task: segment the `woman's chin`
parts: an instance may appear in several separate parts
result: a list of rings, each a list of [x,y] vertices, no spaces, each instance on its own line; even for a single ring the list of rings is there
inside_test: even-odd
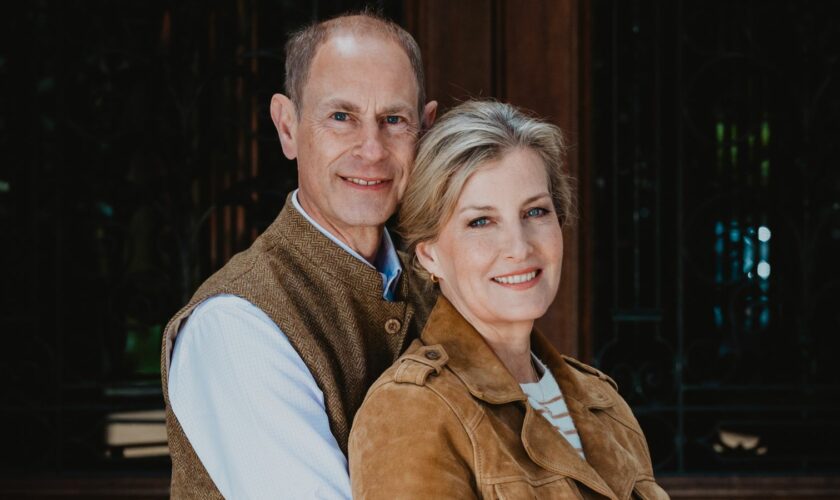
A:
[[[473,318],[484,323],[507,324],[520,324],[526,322],[532,322],[543,316],[552,304],[556,291],[543,289],[543,287],[537,287],[524,291],[517,291],[505,289],[493,288],[480,291],[476,289],[463,293],[445,287],[442,294],[468,319]]]
[[[495,314],[498,321],[505,323],[515,323],[534,322],[545,314],[551,303],[542,305],[532,303],[526,304],[512,304],[508,303],[495,308],[491,309]]]
[[[504,294],[496,300],[493,307],[488,308],[518,321],[531,320],[536,320],[544,315],[551,305],[556,294],[536,288],[523,293],[509,292]]]

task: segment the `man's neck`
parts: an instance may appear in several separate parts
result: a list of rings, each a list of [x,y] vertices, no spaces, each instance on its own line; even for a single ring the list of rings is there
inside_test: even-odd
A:
[[[318,209],[304,196],[298,190],[297,197],[298,202],[307,215],[323,229],[342,242],[366,260],[373,265],[380,248],[384,225],[374,226],[344,226],[336,224],[324,217]]]

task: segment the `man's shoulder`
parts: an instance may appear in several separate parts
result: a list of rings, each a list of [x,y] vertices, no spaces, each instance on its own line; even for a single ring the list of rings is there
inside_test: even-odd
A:
[[[261,309],[244,298],[230,294],[221,294],[209,297],[198,304],[184,321],[178,334],[179,343],[188,338],[190,342],[197,341],[206,346],[212,343],[223,342],[221,343],[241,342],[236,339],[246,333],[248,337],[265,337],[266,341],[275,341],[275,337],[282,333],[274,321]]]
[[[225,320],[235,319],[265,322],[271,322],[271,320],[263,310],[246,299],[238,295],[225,293],[208,297],[198,304],[193,310],[188,319],[187,325],[191,319],[197,322],[214,323]]]
[[[201,284],[195,293],[195,297],[215,295],[212,291],[225,288],[238,283],[249,281],[254,273],[265,274],[269,267],[269,261],[282,251],[282,245],[275,241],[269,241],[259,236],[250,247],[234,255],[228,261]],[[279,256],[281,262],[283,256]]]

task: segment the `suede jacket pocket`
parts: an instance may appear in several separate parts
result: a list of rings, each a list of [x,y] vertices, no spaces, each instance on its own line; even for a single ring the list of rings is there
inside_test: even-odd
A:
[[[573,500],[584,500],[582,496],[574,482],[566,478],[559,478],[553,481],[538,484],[534,484],[525,480],[500,483],[494,484],[494,498],[501,500],[544,499]]]

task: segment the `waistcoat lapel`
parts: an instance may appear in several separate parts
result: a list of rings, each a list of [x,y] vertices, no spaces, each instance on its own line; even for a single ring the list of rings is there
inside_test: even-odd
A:
[[[280,249],[289,249],[277,256],[289,262],[285,262],[295,275],[286,274],[282,278],[285,283],[294,287],[285,286],[291,298],[312,296],[308,289],[316,286],[323,295],[322,300],[308,307],[316,309],[331,308],[327,301],[337,302],[336,307],[352,308],[354,314],[342,314],[347,324],[357,324],[359,329],[371,343],[386,343],[391,363],[406,346],[408,329],[403,327],[410,324],[415,315],[412,293],[411,273],[406,271],[405,263],[401,261],[404,271],[399,280],[395,299],[392,303],[384,299],[382,277],[376,269],[362,262],[337,245],[313,226],[288,201],[276,220],[264,233],[267,243]],[[378,327],[370,328],[371,316],[387,316]],[[391,319],[399,321],[399,328],[389,327],[385,324]],[[344,295],[340,298],[332,296],[339,291]],[[343,328],[343,325],[332,325],[330,329]],[[272,308],[273,303],[268,301],[267,307]]]

